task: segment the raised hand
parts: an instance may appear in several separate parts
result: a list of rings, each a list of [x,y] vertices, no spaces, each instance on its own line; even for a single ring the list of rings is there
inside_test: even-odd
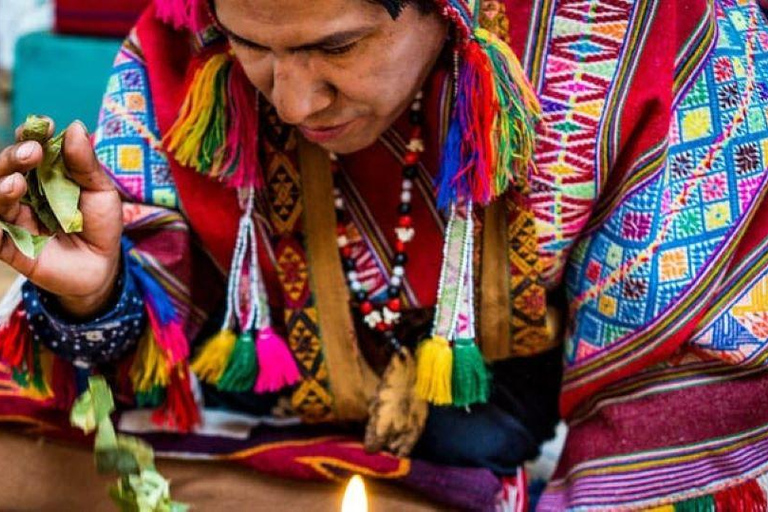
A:
[[[85,127],[77,121],[66,129],[62,150],[64,161],[72,179],[81,187],[79,207],[83,216],[83,232],[69,234],[57,233],[45,246],[38,258],[32,260],[21,253],[6,233],[0,234],[0,260],[6,262],[36,285],[59,297],[62,306],[73,315],[83,317],[93,314],[103,307],[110,298],[120,264],[120,239],[122,232],[121,202],[117,191],[101,167],[93,151]],[[22,126],[16,132],[18,142],[0,152],[0,220],[23,228],[33,234],[42,234],[46,229],[28,205],[22,204],[21,199],[27,191],[25,173],[41,164],[43,157],[43,147],[36,141],[20,142]]]

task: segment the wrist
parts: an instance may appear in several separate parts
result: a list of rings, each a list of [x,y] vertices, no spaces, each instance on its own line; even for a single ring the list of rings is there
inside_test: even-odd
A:
[[[74,319],[85,319],[94,317],[106,309],[111,302],[116,292],[115,291],[121,265],[121,261],[119,257],[107,272],[107,276],[102,285],[95,292],[82,295],[60,295],[56,297],[59,304],[62,309],[66,314]]]

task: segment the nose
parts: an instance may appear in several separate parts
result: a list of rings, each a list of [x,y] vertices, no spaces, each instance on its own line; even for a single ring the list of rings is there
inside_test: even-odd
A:
[[[331,88],[306,58],[302,58],[297,54],[274,60],[272,100],[278,114],[282,121],[289,124],[298,125],[330,106],[333,100],[333,92]]]

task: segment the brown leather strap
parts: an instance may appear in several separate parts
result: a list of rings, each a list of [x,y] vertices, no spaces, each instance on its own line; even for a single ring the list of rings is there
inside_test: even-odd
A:
[[[304,213],[303,220],[305,229],[307,256],[312,288],[315,298],[321,337],[334,403],[335,417],[341,420],[363,420],[367,417],[369,399],[373,397],[379,380],[359,351],[349,304],[349,297],[336,240],[336,220],[333,202],[333,187],[329,156],[324,150],[300,138],[299,145],[299,162]]]
[[[509,357],[511,345],[508,246],[507,209],[504,200],[498,200],[489,205],[484,212],[482,239],[480,307],[480,345],[485,358],[492,361]]]

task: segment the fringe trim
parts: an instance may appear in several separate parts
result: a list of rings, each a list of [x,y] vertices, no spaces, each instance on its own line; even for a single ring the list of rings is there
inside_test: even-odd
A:
[[[664,506],[648,509],[649,512],[768,512],[768,474],[725,489],[709,495],[700,496]]]
[[[258,107],[257,94],[247,77],[241,65],[226,51],[208,54],[195,70],[177,119],[163,138],[168,153],[181,164],[236,188],[253,186],[260,190],[264,185],[258,157]]]

